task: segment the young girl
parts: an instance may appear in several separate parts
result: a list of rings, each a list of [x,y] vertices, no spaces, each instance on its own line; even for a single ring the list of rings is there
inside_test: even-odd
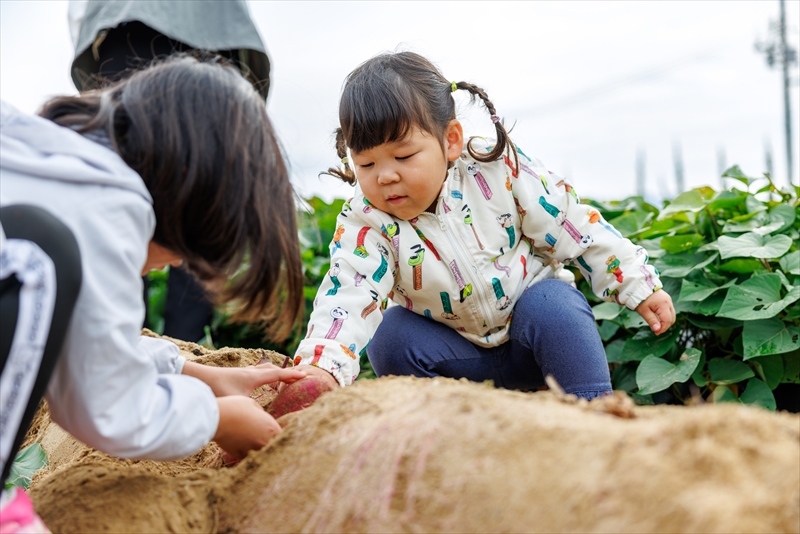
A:
[[[0,176],[1,231],[0,300],[2,330],[0,452],[3,480],[44,390],[52,419],[82,442],[115,456],[164,460],[189,456],[212,440],[236,458],[265,445],[281,428],[250,396],[254,388],[275,381],[292,382],[306,375],[266,364],[245,369],[212,368],[186,361],[172,342],[139,337],[144,312],[141,275],[150,270],[183,263],[209,290],[217,289],[219,302],[237,302],[240,318],[250,320],[276,319],[272,330],[276,337],[285,336],[298,316],[302,301],[302,271],[296,234],[293,192],[275,135],[266,114],[264,100],[236,69],[213,60],[200,61],[184,55],[158,64],[104,90],[49,101],[38,116],[26,116],[3,103],[2,109]],[[287,297],[279,313],[271,315],[280,287],[285,287]]]
[[[359,374],[359,355],[367,352],[376,374],[463,377],[476,381],[493,380],[496,386],[528,390],[543,386],[546,375],[552,375],[567,392],[588,399],[610,392],[611,387],[604,349],[586,298],[570,284],[574,277],[561,264],[578,266],[598,296],[639,312],[657,335],[666,331],[675,320],[675,311],[644,251],[619,235],[592,207],[581,204],[570,182],[553,174],[513,144],[486,93],[474,84],[448,82],[428,60],[411,52],[380,55],[364,63],[348,76],[341,96],[336,144],[344,168],[328,171],[355,186],[355,194],[337,218],[337,241],[331,244],[331,271],[319,288],[306,339],[299,346],[295,360],[307,373],[346,386]],[[463,90],[482,100],[494,123],[497,142],[473,137],[465,144],[451,92]]]

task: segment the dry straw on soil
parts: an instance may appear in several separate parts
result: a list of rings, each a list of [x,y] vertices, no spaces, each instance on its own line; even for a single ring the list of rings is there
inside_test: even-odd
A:
[[[52,529],[59,532],[765,532],[800,532],[800,416],[735,405],[635,408],[624,395],[585,404],[552,392],[518,393],[448,379],[391,378],[364,382],[323,396],[313,407],[280,419],[285,431],[269,446],[230,469],[220,469],[219,451],[213,444],[184,462],[140,462],[116,460],[80,445],[42,415],[30,438],[42,443],[53,463],[50,473],[35,478],[31,494],[38,512]],[[264,356],[256,351],[224,349],[213,354],[183,343],[186,354],[214,365],[250,365]],[[277,364],[284,358],[271,354]]]

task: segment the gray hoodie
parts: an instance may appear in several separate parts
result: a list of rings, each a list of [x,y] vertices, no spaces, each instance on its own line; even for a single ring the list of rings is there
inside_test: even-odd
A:
[[[219,415],[216,400],[210,388],[197,379],[180,374],[184,361],[175,345],[167,341],[139,337],[144,312],[141,273],[156,224],[151,197],[142,180],[116,153],[44,118],[23,114],[4,102],[0,106],[0,205],[27,204],[41,207],[60,219],[73,232],[81,252],[83,281],[65,342],[46,394],[52,420],[85,444],[116,456],[165,460],[187,457],[209,442],[217,430]],[[0,226],[0,247],[6,240]]]

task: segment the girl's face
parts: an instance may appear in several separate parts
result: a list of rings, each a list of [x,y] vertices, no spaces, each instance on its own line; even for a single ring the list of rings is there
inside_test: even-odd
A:
[[[426,211],[433,211],[447,173],[449,162],[455,161],[460,155],[463,147],[463,131],[459,122],[453,119],[445,130],[443,142],[416,126],[401,140],[382,144],[371,149],[352,154],[356,177],[367,200],[378,209],[403,220],[409,220]]]

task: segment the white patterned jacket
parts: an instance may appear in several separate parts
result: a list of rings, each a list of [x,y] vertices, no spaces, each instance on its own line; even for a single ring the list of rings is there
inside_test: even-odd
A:
[[[359,356],[366,349],[382,319],[382,313],[390,301],[455,329],[471,342],[484,348],[506,343],[514,305],[524,290],[541,280],[556,277],[569,282],[575,279],[561,264],[578,266],[598,297],[634,309],[661,285],[654,267],[647,264],[647,251],[624,238],[589,205],[580,204],[577,194],[568,181],[548,172],[541,162],[518,151],[519,171],[515,172],[513,159],[505,157],[492,163],[478,163],[465,151],[450,169],[439,196],[434,214],[426,212],[411,220],[400,220],[373,207],[356,185],[355,196],[345,205],[337,220],[337,228],[331,246],[330,271],[318,290],[306,337],[299,345],[294,364],[311,364],[330,371],[343,387],[352,383],[359,374]],[[489,147],[488,142],[477,138],[472,144],[477,150]]]

